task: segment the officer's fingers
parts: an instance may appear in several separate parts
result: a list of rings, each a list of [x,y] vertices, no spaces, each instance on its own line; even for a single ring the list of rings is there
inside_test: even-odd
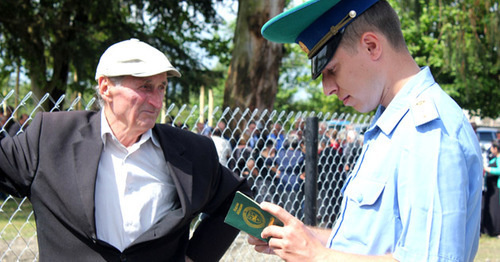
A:
[[[247,239],[248,243],[252,245],[261,246],[266,246],[268,245],[267,242],[264,241],[260,239],[253,236],[249,235]]]
[[[254,248],[257,252],[267,254],[275,254],[273,250],[273,249],[266,245],[267,246],[255,246]]]
[[[260,207],[264,210],[268,212],[284,223],[286,225],[293,221],[297,220],[294,216],[289,213],[284,209],[278,205],[267,202],[261,202]]]
[[[272,238],[276,239],[280,239],[284,238],[285,234],[285,228],[280,226],[279,226],[272,225],[265,228],[264,229],[261,234],[261,237],[264,239],[268,239]],[[267,243],[268,245],[270,244],[268,243]]]

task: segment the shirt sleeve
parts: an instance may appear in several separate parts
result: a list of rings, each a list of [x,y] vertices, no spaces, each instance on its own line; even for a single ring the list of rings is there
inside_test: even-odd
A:
[[[477,243],[479,236],[480,202],[480,176],[481,164],[474,151],[475,147],[467,134],[462,132],[457,137],[453,137],[438,128],[427,130],[420,130],[412,141],[405,154],[406,159],[400,168],[398,185],[401,189],[397,195],[402,228],[402,234],[398,240],[394,257],[401,261],[465,261],[472,260],[477,249]]]

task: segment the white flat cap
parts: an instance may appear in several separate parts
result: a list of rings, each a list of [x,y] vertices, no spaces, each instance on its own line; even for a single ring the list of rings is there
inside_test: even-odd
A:
[[[137,39],[130,39],[111,45],[102,55],[97,66],[95,79],[97,80],[101,76],[106,76],[110,77],[131,75],[137,77],[147,77],[166,72],[168,77],[174,76],[179,78],[181,75],[178,70],[174,68],[164,53],[146,43],[142,42]]]

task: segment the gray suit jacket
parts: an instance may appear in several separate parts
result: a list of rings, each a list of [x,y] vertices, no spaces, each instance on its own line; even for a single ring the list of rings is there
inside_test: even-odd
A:
[[[166,125],[156,124],[153,130],[158,137],[178,192],[180,208],[173,210],[132,243],[130,247],[121,252],[109,244],[97,239],[94,212],[94,195],[98,163],[103,147],[100,135],[100,112],[79,111],[75,112],[39,113],[25,132],[15,137],[8,137],[0,140],[0,190],[19,197],[28,196],[33,206],[37,227],[40,261],[183,261],[186,254],[196,261],[215,261],[219,259],[237,235],[238,231],[222,222],[230,204],[234,193],[239,190],[251,195],[248,185],[241,179],[219,164],[215,147],[210,139]],[[208,214],[196,230],[193,237],[189,239],[191,221],[201,212]]]

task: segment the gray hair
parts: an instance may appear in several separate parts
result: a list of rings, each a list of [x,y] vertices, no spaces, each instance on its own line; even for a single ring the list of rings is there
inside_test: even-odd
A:
[[[126,76],[117,76],[111,77],[103,76],[106,77],[115,85],[121,85],[122,82],[125,77]],[[96,85],[95,88],[96,95],[99,107],[102,108],[104,107],[104,102],[101,95],[99,91],[99,85]]]

